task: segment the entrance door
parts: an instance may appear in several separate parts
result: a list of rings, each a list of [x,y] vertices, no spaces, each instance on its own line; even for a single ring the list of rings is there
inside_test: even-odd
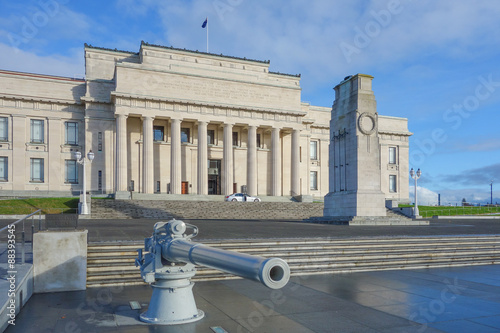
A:
[[[188,194],[188,182],[186,181],[182,181],[181,184],[181,194]]]
[[[220,178],[221,160],[209,160],[208,179],[208,194],[211,195],[220,195],[221,193],[221,182]]]

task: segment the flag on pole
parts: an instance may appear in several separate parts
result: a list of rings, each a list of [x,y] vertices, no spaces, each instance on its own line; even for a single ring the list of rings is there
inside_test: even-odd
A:
[[[207,16],[201,27],[204,28],[206,28],[207,42],[207,52],[206,50],[207,54],[209,50],[209,43],[208,39],[209,35],[208,37],[209,32],[208,29],[209,31],[208,24],[208,18]]]

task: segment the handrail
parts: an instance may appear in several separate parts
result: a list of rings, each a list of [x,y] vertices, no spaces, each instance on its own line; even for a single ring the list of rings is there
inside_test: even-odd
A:
[[[1,229],[0,230],[0,234],[5,230],[21,222],[23,222],[21,234],[21,265],[25,264],[26,251],[25,246],[25,234],[24,221],[31,217],[31,232],[32,236],[31,247],[31,251],[33,251],[33,236],[35,232],[35,229],[34,222],[33,218],[35,214],[38,214],[39,218],[39,231],[41,228],[41,213],[42,209],[38,209],[38,210],[10,224]]]
[[[18,220],[8,225],[1,229],[0,228],[0,233],[8,228],[10,227],[8,226],[14,225],[22,221],[23,221],[28,218],[42,211],[42,209],[38,209],[38,210]]]

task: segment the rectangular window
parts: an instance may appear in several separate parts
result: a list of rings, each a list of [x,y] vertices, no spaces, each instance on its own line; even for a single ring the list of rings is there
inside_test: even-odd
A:
[[[31,143],[44,143],[44,122],[43,120],[31,119]]]
[[[318,158],[318,150],[317,152],[318,146],[318,141],[310,141],[310,159],[313,160],[317,160]]]
[[[67,160],[65,161],[66,173],[66,177],[65,182],[68,183],[74,184],[78,184],[78,171],[77,164],[76,160]]]
[[[74,122],[66,122],[65,125],[65,144],[70,145],[78,145],[78,123]]]
[[[164,141],[164,126],[154,126],[153,129],[154,141]]]
[[[102,170],[99,170],[98,173],[98,190],[101,191],[102,191]]]
[[[30,161],[30,181],[33,182],[44,182],[44,160],[40,158],[31,158]]]
[[[161,183],[162,182],[158,181],[156,183],[156,192],[159,193],[161,192]]]
[[[257,134],[257,144],[256,142],[257,148],[262,148],[261,141],[261,134]]]
[[[0,141],[8,141],[8,118],[6,117],[0,117]]]
[[[396,164],[397,159],[396,158],[396,147],[389,147],[389,164]]]
[[[389,191],[392,193],[396,193],[397,191],[397,176],[395,175],[390,175],[389,178]]]
[[[189,143],[190,141],[190,128],[181,128],[181,142],[184,143]]]
[[[8,157],[0,157],[0,181],[8,181]]]
[[[318,189],[317,178],[317,171],[311,171],[310,174],[310,189],[312,190],[316,190]]]
[[[215,130],[207,130],[207,140],[209,145],[214,145],[215,143]]]
[[[98,132],[98,151],[102,151],[103,145],[103,134],[102,132]]]
[[[232,142],[233,146],[239,146],[238,133],[239,132],[232,132]]]

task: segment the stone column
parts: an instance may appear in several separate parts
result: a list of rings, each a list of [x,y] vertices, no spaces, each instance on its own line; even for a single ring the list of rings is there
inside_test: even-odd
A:
[[[144,116],[143,119],[143,184],[142,188],[144,193],[154,193],[154,166],[153,143],[153,123],[154,117]]]
[[[171,119],[171,165],[170,186],[170,190],[172,194],[181,194],[181,183],[182,179],[181,166],[181,119]]]
[[[272,184],[272,189],[271,196],[281,196],[281,160],[280,137],[280,128],[273,128],[271,136],[272,170],[272,178],[271,176]]]
[[[61,154],[61,118],[52,117],[48,117],[47,135],[48,151],[48,158],[45,164],[45,168],[47,171],[47,180],[49,191],[53,191],[58,190],[61,183],[61,170],[59,162]],[[91,147],[87,149],[87,145],[85,144],[86,134],[83,139],[83,145],[82,154],[86,154],[91,148]],[[85,122],[83,122],[84,130],[85,132]],[[80,136],[78,142],[82,142]],[[88,170],[90,176],[91,175],[90,170]],[[80,127],[81,123],[79,123]]]
[[[207,122],[203,121],[198,121],[198,163],[197,170],[198,174],[197,185],[197,193],[201,195],[208,195],[208,165],[207,142]]]
[[[13,190],[25,190],[24,186],[30,181],[30,170],[25,168],[24,166],[29,164],[29,157],[26,156],[26,142],[29,142],[30,128],[30,122],[27,120],[25,115],[20,115],[12,114],[12,126],[9,126],[9,135],[12,135],[12,161],[9,161],[9,165],[8,167],[12,176],[12,186]]]
[[[257,126],[250,125],[248,128],[248,134],[247,157],[247,193],[255,197],[258,193],[257,192],[257,149],[256,145],[257,137]]]
[[[223,159],[222,182],[222,187],[223,195],[228,195],[233,193],[233,182],[234,178],[233,173],[233,158],[232,135],[232,130],[233,124],[224,123],[223,138]]]
[[[127,121],[128,115],[120,114],[116,114],[116,191],[127,191],[127,179],[128,175],[127,164]]]
[[[293,129],[292,133],[291,154],[291,196],[297,196],[301,194],[300,191],[300,147],[299,143],[300,137],[300,130]]]

